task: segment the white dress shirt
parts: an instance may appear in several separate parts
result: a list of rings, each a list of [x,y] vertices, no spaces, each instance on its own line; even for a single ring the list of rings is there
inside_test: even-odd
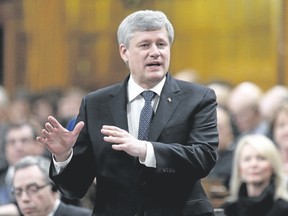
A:
[[[47,216],[54,216],[55,213],[57,209],[60,204],[60,200],[58,199],[56,199],[55,202],[54,206],[52,210]]]
[[[138,137],[138,133],[140,117],[140,112],[144,105],[145,101],[143,97],[141,95],[142,92],[146,90],[147,89],[144,89],[136,83],[132,77],[131,75],[130,78],[128,82],[128,96],[127,113],[128,125],[129,133],[133,135],[133,136],[137,138]],[[152,144],[150,142],[146,142],[146,148],[147,148],[145,161],[140,161],[140,164],[141,163],[148,167],[156,167],[156,161]],[[163,78],[161,82],[149,90],[150,90],[156,93],[156,94],[152,101],[152,107],[155,113],[158,106],[159,101],[161,92],[163,87],[165,83],[166,77]]]

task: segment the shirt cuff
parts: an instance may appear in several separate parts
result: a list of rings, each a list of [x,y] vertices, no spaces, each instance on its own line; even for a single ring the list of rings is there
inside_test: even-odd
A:
[[[71,152],[71,153],[67,160],[66,160],[62,162],[57,162],[53,153],[52,157],[53,163],[55,168],[56,174],[58,174],[68,165],[72,158],[73,154],[73,148]]]
[[[146,152],[146,156],[145,161],[141,161],[139,158],[139,161],[142,165],[143,164],[148,167],[156,168],[156,160],[153,146],[151,142],[145,142],[146,147],[147,151]]]

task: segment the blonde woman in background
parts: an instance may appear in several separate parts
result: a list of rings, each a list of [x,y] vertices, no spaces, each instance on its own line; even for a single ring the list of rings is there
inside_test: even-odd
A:
[[[275,114],[274,119],[272,123],[272,137],[275,142],[279,148],[282,160],[282,161],[287,178],[288,176],[288,100],[283,100],[281,104]]]
[[[288,216],[288,201],[287,182],[283,172],[283,169],[280,154],[275,144],[270,139],[263,135],[244,135],[239,141],[235,150],[232,173],[230,184],[230,195],[224,206],[226,216],[253,216],[257,215],[266,216]]]

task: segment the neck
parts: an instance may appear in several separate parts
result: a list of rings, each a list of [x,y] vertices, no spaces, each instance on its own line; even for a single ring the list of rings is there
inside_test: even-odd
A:
[[[249,197],[255,197],[260,196],[262,192],[266,189],[269,183],[270,182],[265,183],[267,182],[262,182],[260,183],[255,183],[247,184],[247,192]]]

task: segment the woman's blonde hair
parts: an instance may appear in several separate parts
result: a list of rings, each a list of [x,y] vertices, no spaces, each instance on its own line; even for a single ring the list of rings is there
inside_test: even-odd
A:
[[[240,187],[242,183],[240,174],[239,170],[240,156],[244,146],[249,145],[256,149],[258,153],[266,158],[271,164],[273,170],[273,174],[275,186],[275,191],[274,198],[275,200],[280,198],[288,201],[287,180],[284,173],[280,154],[278,149],[271,139],[263,135],[257,134],[252,135],[246,135],[241,138],[237,144],[234,154],[232,172],[230,183],[230,195],[228,198],[229,201],[237,201]]]

